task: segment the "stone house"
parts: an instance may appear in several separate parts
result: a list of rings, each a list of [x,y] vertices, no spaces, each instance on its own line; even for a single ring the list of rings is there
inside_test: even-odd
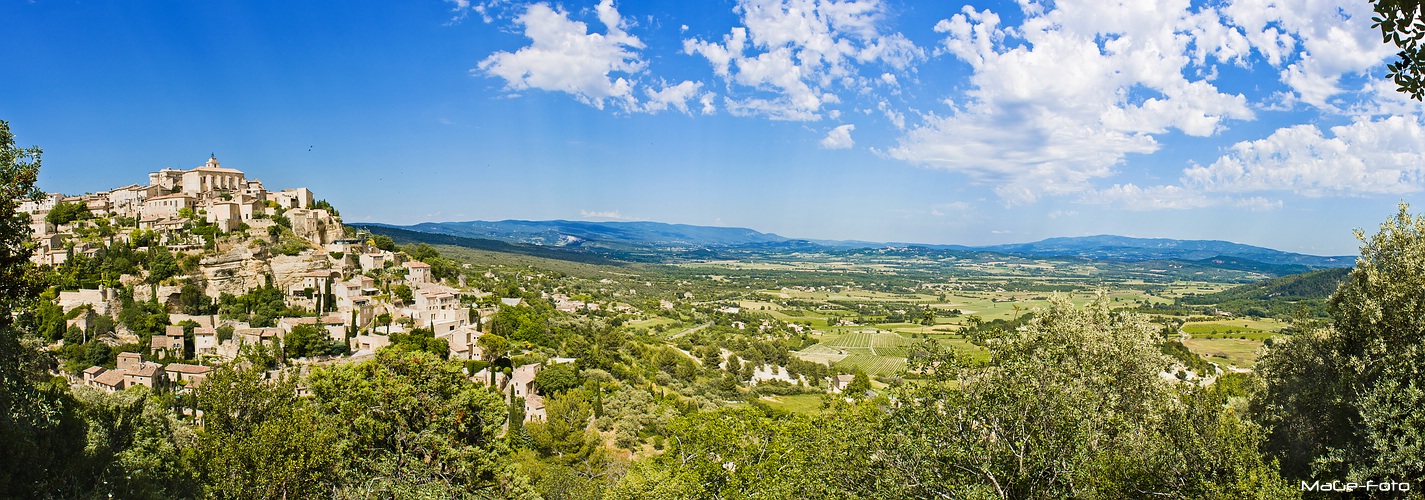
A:
[[[430,265],[419,261],[412,261],[401,264],[406,268],[406,281],[413,286],[424,283],[432,283],[431,269]]]
[[[154,389],[162,386],[165,380],[163,367],[157,363],[147,362],[143,362],[132,368],[126,370],[124,375],[125,381],[125,387],[132,387],[138,385],[142,385],[151,389]]]
[[[176,357],[181,357],[184,353],[184,337],[185,339],[184,327],[179,325],[170,325],[165,328],[164,336],[154,335],[151,340],[151,350],[155,357],[171,356]]]
[[[142,211],[142,219],[151,220],[177,218],[180,210],[185,208],[192,209],[196,208],[196,198],[187,194],[177,193],[150,198],[145,201]]]
[[[131,352],[120,352],[117,357],[117,365],[116,369],[121,370],[126,370],[138,365],[140,363],[142,363],[142,358],[139,353]]]
[[[210,367],[197,365],[178,363],[170,363],[163,368],[168,381],[174,383],[181,383],[187,387],[195,387],[201,383],[211,371]]]
[[[111,393],[125,389],[128,378],[125,370],[119,369],[102,371],[91,380],[88,385],[98,388],[107,392]]]
[[[195,354],[204,354],[209,355],[216,354],[218,343],[217,333],[215,328],[207,327],[200,327],[194,329],[194,338]]]

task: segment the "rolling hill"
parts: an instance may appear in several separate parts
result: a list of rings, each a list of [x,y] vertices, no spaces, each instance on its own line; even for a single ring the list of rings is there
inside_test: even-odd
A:
[[[375,223],[355,223],[351,225],[389,234],[397,233],[409,240],[417,233],[462,239],[468,245],[491,246],[498,242],[527,253],[557,250],[551,254],[587,259],[596,256],[618,260],[656,261],[665,256],[677,255],[683,257],[710,256],[722,251],[752,250],[763,251],[834,251],[883,247],[917,248],[990,252],[1029,257],[1062,257],[1129,262],[1174,261],[1215,268],[1256,272],[1278,277],[1318,269],[1351,267],[1355,257],[1314,256],[1218,240],[1181,240],[1161,238],[1136,238],[1107,235],[1051,238],[1029,243],[977,246],[796,239],[746,228],[702,226],[653,222],[597,222],[556,220],[544,221],[505,220],[501,221],[431,222],[407,226],[399,226]]]

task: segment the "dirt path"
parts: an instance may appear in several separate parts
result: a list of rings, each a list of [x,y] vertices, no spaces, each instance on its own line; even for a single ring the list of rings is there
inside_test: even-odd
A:
[[[688,329],[676,334],[669,337],[670,341],[713,325],[713,322],[709,322],[704,324]]]

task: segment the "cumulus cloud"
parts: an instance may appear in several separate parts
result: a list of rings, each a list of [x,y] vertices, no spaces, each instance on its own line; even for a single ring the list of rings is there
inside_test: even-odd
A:
[[[857,115],[901,133],[892,148],[871,147],[871,151],[923,167],[951,171],[992,189],[1004,204],[1031,203],[1047,195],[1132,209],[1186,209],[1225,205],[1257,210],[1280,207],[1279,195],[1342,196],[1420,192],[1425,149],[1418,117],[1425,107],[1396,93],[1391,83],[1372,74],[1393,52],[1370,27],[1370,6],[1348,0],[1236,0],[1228,4],[1187,0],[1021,0],[1011,15],[969,7],[932,25],[941,38],[929,56],[952,58],[970,69],[965,79],[927,90],[918,66],[929,53],[890,27],[885,0],[737,0],[733,9],[739,23],[717,36],[694,35],[697,29],[675,24],[680,42],[674,47],[646,47],[631,17],[622,17],[612,0],[572,13],[550,3],[524,4],[507,0],[448,0],[456,13],[471,12],[509,22],[530,41],[526,47],[489,54],[473,72],[500,79],[511,92],[535,89],[565,93],[590,106],[625,113],[733,114],[778,120],[847,122]],[[1312,125],[1287,126],[1259,140],[1239,142],[1209,164],[1189,166],[1175,184],[1142,186],[1114,178],[1138,156],[1157,153],[1165,136],[1210,137],[1261,112],[1300,111],[1304,107],[1335,120],[1354,115],[1352,123],[1327,129]],[[665,80],[649,68],[658,50],[671,49],[707,65],[713,75],[703,80]],[[818,143],[829,150],[853,148],[850,123],[830,128]],[[1251,90],[1255,103],[1238,93],[1241,72],[1268,73],[1273,88]],[[929,112],[906,104],[929,96],[945,106]]]
[[[760,116],[778,120],[812,121],[825,117],[827,105],[841,102],[837,92],[845,90],[865,91],[876,81],[894,81],[894,74],[887,72],[872,73],[870,77],[861,75],[861,65],[874,64],[897,71],[906,70],[912,62],[924,57],[925,52],[899,33],[882,33],[884,5],[878,0],[739,0],[735,9],[744,24],[733,28],[718,42],[693,38],[684,40],[684,53],[705,58],[717,76],[726,80],[738,97],[727,99],[726,108],[736,115]]]
[[[1129,183],[1093,191],[1082,198],[1083,202],[1111,205],[1130,210],[1184,209],[1216,206],[1234,206],[1254,210],[1268,210],[1282,207],[1284,202],[1261,195],[1277,196],[1287,194],[1307,197],[1395,195],[1425,191],[1425,128],[1417,118],[1395,116],[1379,119],[1359,118],[1349,124],[1330,128],[1329,136],[1315,125],[1305,124],[1285,127],[1262,139],[1237,143],[1210,165],[1195,165],[1184,170],[1179,184],[1141,187]]]
[[[850,149],[854,144],[851,134],[855,127],[851,123],[834,127],[820,142],[821,147],[827,149]]]
[[[646,63],[640,59],[635,51],[645,46],[641,41],[623,30],[624,23],[614,8],[611,0],[604,0],[597,6],[598,16],[607,33],[590,33],[585,23],[571,20],[568,14],[545,4],[533,4],[515,22],[524,27],[524,34],[532,41],[531,45],[512,52],[497,52],[479,63],[478,70],[504,79],[508,88],[514,90],[533,88],[569,93],[581,101],[602,109],[609,100],[630,108],[635,102],[631,81],[624,77],[612,77],[610,73],[634,74],[642,70]]]
[[[962,106],[952,106],[948,114],[927,116],[903,135],[889,156],[923,166],[959,172],[988,185],[1008,204],[1032,202],[1042,195],[1076,193],[1091,188],[1093,179],[1110,177],[1129,154],[1148,154],[1160,149],[1155,135],[1176,131],[1193,136],[1210,136],[1223,129],[1227,120],[1247,120],[1255,117],[1244,96],[1222,93],[1206,78],[1189,79],[1195,67],[1232,59],[1240,48],[1203,48],[1209,38],[1193,39],[1190,34],[1221,31],[1221,18],[1207,8],[1193,8],[1187,0],[1157,2],[1121,1],[1109,6],[1086,0],[1055,1],[1052,8],[1033,2],[1024,3],[1025,18],[1020,26],[1002,26],[999,14],[966,6],[961,13],[937,23],[934,30],[945,35],[939,50],[968,64],[974,70]]]
[[[644,105],[645,110],[654,112],[672,108],[686,114],[690,113],[688,102],[695,97],[702,87],[701,83],[685,81],[675,85],[665,85],[661,90],[655,90],[651,88],[646,89],[649,100]]]
[[[1264,139],[1240,142],[1210,165],[1193,167],[1184,171],[1183,184],[1206,191],[1229,192],[1279,191],[1312,197],[1336,195],[1353,196],[1418,192],[1425,188],[1425,131],[1418,119],[1397,116],[1381,119],[1360,118],[1349,124],[1330,128],[1330,138],[1314,125],[1305,124],[1282,128]]]
[[[1329,0],[1300,0],[1285,4],[1271,0],[1239,0],[1221,8],[1233,28],[1273,66],[1279,68],[1280,78],[1292,91],[1291,98],[1328,111],[1339,111],[1341,107],[1331,101],[1342,93],[1366,90],[1370,88],[1348,89],[1342,87],[1341,80],[1344,75],[1362,74],[1381,63],[1396,52],[1393,46],[1382,43],[1379,32],[1371,27],[1372,10],[1368,2]],[[1242,52],[1239,42],[1232,41],[1234,54]]]
[[[602,0],[594,9],[597,18],[604,28],[604,33],[590,33],[588,24],[571,19],[570,14],[544,3],[530,5],[513,20],[531,41],[530,45],[511,52],[496,52],[480,62],[476,71],[505,80],[508,90],[538,89],[568,93],[580,101],[600,109],[610,104],[627,112],[654,112],[671,109],[688,112],[687,102],[701,87],[700,83],[688,81],[673,85],[663,84],[660,89],[642,85],[647,100],[642,102],[634,89],[640,87],[637,78],[648,66],[639,53],[645,46],[641,39],[625,31],[631,23],[619,14],[612,0]],[[493,2],[476,6],[484,7]]]

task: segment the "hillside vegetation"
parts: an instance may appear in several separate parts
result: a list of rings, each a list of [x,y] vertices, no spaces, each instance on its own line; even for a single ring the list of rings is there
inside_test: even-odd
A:
[[[573,250],[372,228],[321,248],[279,223],[256,235],[212,230],[211,243],[166,247],[140,230],[121,226],[129,236],[57,265],[37,265],[25,251],[32,235],[16,212],[19,200],[35,198],[39,151],[18,149],[0,121],[0,261],[0,498],[661,498],[1296,498],[1302,481],[1343,480],[1423,484],[1425,322],[1417,312],[1425,300],[1425,219],[1402,210],[1365,243],[1356,269],[1268,280],[1258,271],[1195,267],[1185,261],[1092,261],[949,249],[909,248],[701,250],[635,261]],[[255,283],[239,294],[206,292],[232,252],[257,246],[261,261],[310,263],[292,284]],[[87,377],[141,352],[179,374],[200,369],[207,378],[105,389]],[[1211,307],[1293,307],[1323,299],[1324,318],[1257,319],[1201,314]],[[59,293],[112,285],[113,309],[59,306]],[[231,357],[187,349],[200,319],[237,350]],[[67,221],[78,238],[102,228],[96,220]],[[342,296],[316,282],[340,276]],[[287,245],[296,255],[267,251]]]
[[[1326,311],[1326,301],[1347,278],[1350,269],[1326,269],[1265,280],[1255,283],[1241,285],[1216,293],[1186,295],[1178,299],[1179,304],[1189,306],[1211,306],[1218,310],[1246,316],[1287,318],[1295,314],[1305,314],[1309,316],[1323,316]]]

